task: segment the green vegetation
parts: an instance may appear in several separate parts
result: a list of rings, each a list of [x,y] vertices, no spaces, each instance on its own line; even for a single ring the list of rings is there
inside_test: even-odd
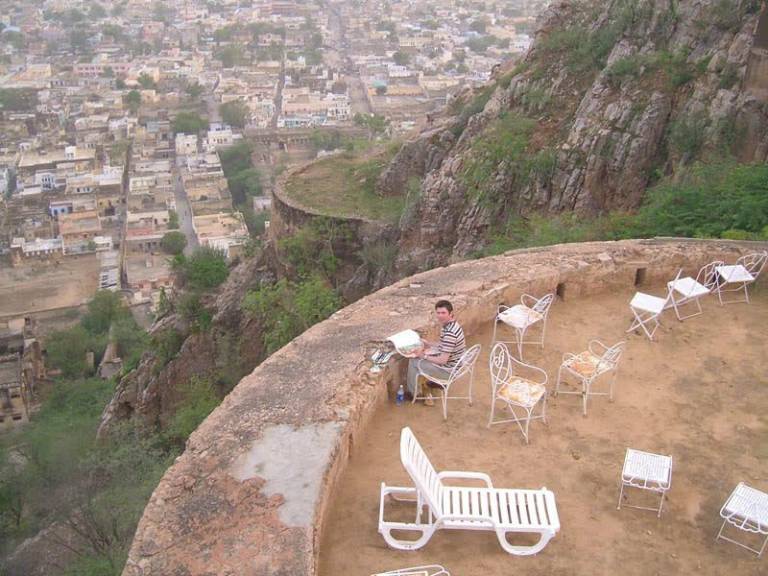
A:
[[[172,230],[179,229],[179,216],[177,212],[172,209],[169,213],[169,217],[168,228]]]
[[[258,169],[252,165],[252,149],[248,142],[242,141],[219,152],[223,170],[226,177],[235,208],[243,213],[246,224],[252,237],[259,235],[264,231],[263,221],[254,213],[252,198],[263,194],[262,176]]]
[[[492,232],[489,243],[479,255],[494,255],[513,249],[556,244],[560,243],[661,236],[768,240],[768,165],[745,165],[727,161],[705,164],[697,164],[683,169],[673,178],[666,179],[647,192],[646,200],[637,214],[613,213],[587,219],[573,214],[546,217],[534,215],[527,219],[513,217]]]
[[[178,278],[183,285],[194,291],[206,292],[215,289],[225,281],[229,273],[225,254],[220,250],[209,247],[200,247],[187,259],[182,253],[174,257],[172,264]]]
[[[156,83],[152,76],[146,73],[141,73],[138,78],[138,82],[142,88],[147,90],[156,88]]]
[[[382,133],[386,130],[389,121],[383,116],[373,114],[367,115],[356,113],[353,118],[354,123],[369,130],[371,136]]]
[[[214,57],[219,60],[224,68],[231,68],[235,66],[240,66],[250,64],[250,58],[239,45],[233,44],[225,47],[215,52]]]
[[[317,276],[311,276],[296,282],[291,282],[283,279],[275,284],[259,288],[246,294],[242,304],[242,309],[257,319],[262,327],[265,346],[269,354],[276,351],[314,324],[326,318],[339,308],[341,304],[340,298],[329,285],[327,281]]]
[[[704,58],[695,63],[689,62],[689,54],[685,49],[674,52],[665,51],[655,52],[643,55],[637,54],[620,59],[613,63],[606,71],[606,77],[611,86],[618,87],[626,78],[644,78],[652,74],[662,73],[668,89],[674,90],[685,85],[705,72],[709,63],[709,58]]]
[[[706,137],[706,131],[708,124],[708,119],[705,113],[695,113],[685,116],[679,117],[669,124],[669,130],[668,139],[670,151],[682,159],[683,162],[688,162],[696,158],[699,154],[704,146]]]
[[[167,232],[163,237],[161,241],[161,248],[167,253],[171,255],[177,255],[182,253],[187,244],[187,239],[184,233],[177,230]]]
[[[17,112],[30,112],[34,111],[38,103],[37,92],[34,90],[17,88],[0,88],[0,109]]]
[[[140,92],[137,90],[130,90],[124,98],[125,103],[128,107],[131,113],[135,114],[139,109],[141,105],[142,99]]]
[[[382,197],[375,192],[375,185],[378,177],[396,152],[391,146],[377,154],[368,154],[362,157],[351,153],[345,153],[326,158],[314,163],[288,180],[284,192],[287,197],[318,213],[330,216],[347,217],[357,217],[390,222],[395,222],[402,212],[405,195],[389,196]]]
[[[220,105],[219,110],[223,121],[229,125],[238,128],[244,128],[250,119],[250,110],[245,102],[241,100],[233,100]]]
[[[67,331],[55,333],[47,340],[48,360],[52,367],[61,369],[66,378],[56,380],[44,396],[41,408],[31,416],[30,423],[0,437],[0,554],[5,555],[24,539],[55,522],[65,531],[78,535],[79,544],[74,551],[74,560],[63,568],[66,574],[108,576],[121,574],[137,523],[152,491],[168,466],[179,453],[190,427],[178,426],[167,434],[139,434],[129,427],[116,427],[97,442],[96,435],[102,412],[114,393],[115,381],[85,377],[84,355],[91,342],[104,343],[110,333],[127,368],[135,364],[150,343],[147,334],[137,326],[118,295],[110,292],[98,292],[80,324]],[[193,406],[200,421],[199,393],[186,396],[172,422],[183,421]],[[66,545],[67,540],[54,538],[52,544]]]
[[[196,134],[201,131],[208,129],[209,125],[207,118],[201,117],[197,112],[183,111],[177,114],[172,123],[173,133]]]
[[[526,183],[530,178],[542,176],[554,169],[554,155],[549,152],[534,154],[528,153],[529,139],[536,125],[535,120],[512,114],[506,114],[501,117],[480,137],[472,143],[472,152],[461,174],[461,180],[471,195],[491,203],[500,199],[493,196],[491,182],[492,178],[501,173],[512,177],[516,183]]]
[[[50,365],[61,370],[65,377],[74,378],[89,375],[89,368],[86,364],[86,352],[93,352],[96,365],[100,360],[106,347],[111,325],[113,329],[112,337],[118,345],[118,354],[125,359],[135,359],[147,340],[146,335],[142,329],[137,326],[129,311],[122,303],[119,295],[109,291],[98,291],[88,306],[88,311],[79,324],[71,328],[52,333],[46,341],[46,348]]]
[[[349,240],[352,234],[348,225],[333,218],[324,218],[320,217],[312,220],[310,224],[299,229],[292,235],[280,239],[278,243],[279,252],[291,266],[293,274],[302,279],[313,275],[322,276],[329,281],[333,278],[340,262],[336,254],[340,244]]]
[[[459,116],[457,121],[451,129],[453,133],[457,138],[461,136],[470,118],[476,114],[482,112],[495,90],[495,85],[491,84],[484,88],[467,103],[460,98],[454,98],[449,105],[449,110],[453,113]]]

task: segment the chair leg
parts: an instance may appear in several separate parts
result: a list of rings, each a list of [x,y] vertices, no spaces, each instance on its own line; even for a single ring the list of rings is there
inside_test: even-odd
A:
[[[531,417],[532,409],[526,409],[527,414],[524,433],[524,436],[526,444],[529,444],[529,434],[528,436]]]
[[[496,337],[498,322],[498,315],[494,318],[493,333],[491,343],[492,346],[496,341]]]
[[[657,518],[660,518],[662,511],[663,504],[666,492],[662,490],[661,495],[660,503],[657,515]]]
[[[616,381],[618,368],[614,367],[612,371],[613,373],[609,382],[609,402],[614,402],[614,388]]]
[[[470,369],[469,380],[469,387],[468,402],[469,406],[473,406],[472,393],[473,388],[474,372],[474,366]]]
[[[547,424],[546,415],[546,409],[547,397],[546,392],[543,397],[542,412],[542,419],[545,425],[549,425]]]
[[[441,388],[441,395],[443,411],[443,419],[447,421],[447,392],[445,388]]]
[[[558,376],[556,386],[554,393],[554,396],[557,397],[559,391],[559,387],[561,382],[562,372],[562,365],[561,365],[558,370]]]
[[[591,381],[586,378],[582,380],[583,390],[582,396],[583,398],[583,416],[587,417],[587,404]]]
[[[618,500],[617,509],[618,511],[619,509],[620,511],[623,494],[624,483],[622,481],[620,484],[620,492]]]
[[[494,393],[494,397],[492,400],[492,402],[490,414],[488,422],[487,427],[490,428],[493,422],[493,420],[495,409],[495,404],[497,399],[495,397],[495,390]]]
[[[525,329],[521,330],[516,329],[517,342],[518,346],[518,354],[521,361],[523,360],[523,344]]]

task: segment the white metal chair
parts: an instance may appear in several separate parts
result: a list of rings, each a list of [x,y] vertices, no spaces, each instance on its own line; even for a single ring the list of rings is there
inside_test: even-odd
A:
[[[414,483],[414,487],[394,487],[381,483],[378,531],[390,547],[400,550],[415,550],[423,547],[438,529],[494,531],[504,551],[516,555],[531,555],[540,552],[560,528],[554,493],[544,488],[539,490],[495,489],[488,474],[473,472],[447,471],[437,473],[410,429],[406,427],[401,432],[400,454],[403,465]],[[390,496],[397,500],[399,496],[406,496],[416,503],[415,522],[396,522],[384,520],[385,502]],[[533,545],[511,545],[507,539],[509,533],[532,533],[540,537]],[[482,487],[448,486],[447,479],[474,480],[484,483]],[[393,536],[392,531],[417,533],[416,540],[402,540]]]
[[[702,296],[708,295],[717,289],[719,276],[716,271],[716,267],[724,265],[722,261],[713,261],[700,269],[695,279],[691,277],[682,277],[683,269],[681,268],[674,280],[667,284],[670,291],[670,304],[674,308],[677,318],[681,321],[702,314],[702,309],[699,300]],[[696,311],[683,316],[680,310],[683,306],[690,303],[696,305]]]
[[[425,378],[439,388],[441,393],[441,399],[444,419],[447,419],[447,401],[450,399],[467,399],[470,406],[472,405],[472,392],[474,376],[474,367],[481,350],[481,344],[476,344],[465,351],[456,364],[445,379],[439,378],[433,375],[419,371],[419,375]],[[468,396],[449,396],[450,390],[454,383],[466,375],[469,376]],[[425,399],[426,396],[414,394],[412,402],[415,403],[419,399]]]
[[[609,347],[598,340],[591,340],[586,351],[577,354],[565,353],[560,367],[555,392],[555,397],[559,394],[581,394],[583,399],[583,415],[587,416],[587,402],[589,396],[608,395],[610,401],[613,401],[613,393],[620,359],[627,343],[622,341]],[[572,376],[582,384],[582,391],[559,390],[564,374]],[[608,372],[613,373],[609,383],[608,392],[592,392],[592,386],[599,377]]]
[[[542,419],[546,424],[546,391],[547,375],[545,371],[537,367],[526,364],[514,358],[504,343],[498,342],[493,347],[490,357],[490,367],[492,390],[492,399],[491,408],[488,424],[489,429],[493,424],[509,422],[515,422],[519,427],[527,444],[529,440],[529,426],[532,419]],[[502,401],[510,411],[512,418],[500,420],[494,420],[496,402]],[[536,406],[541,400],[541,413],[535,417],[532,414]],[[525,413],[525,417],[519,418],[515,410],[522,409]]]
[[[722,539],[733,543],[757,554],[759,558],[765,549],[768,542],[768,494],[750,487],[740,481],[720,511],[720,516],[724,519],[715,541]],[[736,528],[745,532],[761,535],[765,535],[761,547],[756,549],[723,535],[726,524],[730,524]]]
[[[398,569],[381,573],[374,574],[371,576],[450,576],[450,574],[442,565],[423,565],[425,566],[420,566]]]
[[[632,449],[627,449],[621,476],[619,497],[617,510],[621,508],[624,488],[629,487],[660,493],[660,503],[658,508],[625,504],[626,507],[656,511],[657,517],[661,516],[664,498],[666,493],[671,488],[672,457],[639,451]]]
[[[634,317],[633,321],[626,332],[629,333],[640,328],[651,341],[660,324],[659,318],[668,305],[670,298],[671,289],[668,288],[666,299],[641,292],[636,292],[629,305]]]
[[[720,304],[744,302],[749,303],[748,286],[756,281],[760,274],[768,258],[768,251],[761,251],[747,254],[739,258],[734,265],[721,265],[716,267],[716,271],[719,277],[716,290]],[[738,292],[743,290],[744,294],[744,299],[723,300],[723,292]]]
[[[544,342],[548,312],[554,300],[554,294],[547,294],[539,299],[525,293],[521,298],[521,303],[510,307],[503,304],[498,306],[494,322],[492,343],[501,342],[517,344],[519,359],[523,358],[523,344],[538,344],[544,347]],[[514,341],[497,340],[497,329],[499,321],[514,330],[515,337]],[[541,326],[541,337],[537,340],[525,341],[525,334],[531,327],[538,324]]]

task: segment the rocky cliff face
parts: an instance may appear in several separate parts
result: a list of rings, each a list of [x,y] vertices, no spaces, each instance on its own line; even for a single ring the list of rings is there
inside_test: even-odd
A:
[[[510,216],[573,211],[585,215],[637,209],[648,186],[661,176],[702,157],[730,154],[747,163],[768,161],[768,92],[763,74],[768,58],[757,22],[768,17],[760,0],[559,0],[542,17],[533,48],[515,69],[498,75],[493,85],[473,97],[448,107],[453,112],[403,148],[379,182],[382,193],[416,176],[421,178],[420,197],[414,217],[401,223],[399,267],[404,271],[435,266],[464,256],[481,247],[491,227]]]
[[[132,418],[136,424],[151,429],[165,426],[180,403],[184,400],[185,386],[194,376],[208,379],[224,393],[262,361],[265,355],[259,325],[250,317],[241,313],[240,305],[246,292],[263,282],[274,280],[266,254],[256,258],[247,259],[232,270],[228,279],[219,292],[205,303],[208,308],[216,311],[209,330],[195,330],[177,313],[173,313],[155,323],[151,332],[155,346],[145,354],[137,368],[122,378],[113,397],[104,412],[99,430],[100,435],[119,420]]]

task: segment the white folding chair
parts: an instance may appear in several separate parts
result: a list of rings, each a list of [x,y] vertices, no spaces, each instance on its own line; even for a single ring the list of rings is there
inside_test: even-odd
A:
[[[474,367],[481,349],[481,344],[476,344],[466,350],[452,369],[445,379],[419,371],[419,376],[423,377],[440,389],[444,420],[447,419],[447,400],[452,399],[467,399],[470,406],[472,405],[472,393],[474,374]],[[449,396],[450,390],[454,383],[466,375],[469,376],[468,396]],[[414,403],[418,400],[427,398],[423,395],[414,394],[412,402]]]
[[[589,396],[602,395],[609,395],[609,401],[613,401],[613,391],[615,384],[619,361],[625,348],[626,342],[622,341],[609,347],[598,340],[591,340],[587,350],[578,354],[565,353],[559,370],[555,393],[555,397],[559,394],[581,394],[583,399],[583,415],[587,416],[587,401]],[[608,392],[592,392],[592,386],[599,376],[608,372],[613,372],[609,385]],[[582,385],[582,391],[560,390],[560,386],[564,374],[570,375],[577,379]]]
[[[490,367],[492,390],[492,398],[491,409],[488,424],[489,429],[493,424],[508,422],[517,423],[524,437],[526,445],[529,441],[529,426],[532,419],[542,419],[546,425],[546,390],[547,376],[545,371],[537,367],[526,364],[514,358],[504,343],[498,342],[493,347],[490,357]],[[495,407],[498,401],[503,402],[511,412],[512,418],[494,421]],[[536,405],[541,401],[541,413],[536,416],[532,415]],[[521,409],[526,413],[521,419],[514,410]]]
[[[620,491],[617,510],[621,508],[623,495],[625,487],[632,487],[653,492],[660,493],[660,502],[658,508],[625,504],[626,507],[655,511],[657,512],[657,517],[661,516],[664,498],[666,493],[671,488],[672,462],[672,457],[668,456],[650,453],[632,449],[627,449],[624,465],[622,471],[620,485]]]
[[[716,289],[720,304],[744,302],[749,303],[748,286],[756,281],[760,274],[768,258],[768,251],[761,251],[747,254],[739,258],[734,265],[721,265],[716,267],[716,271],[719,277]],[[744,299],[723,300],[723,292],[739,292],[744,291]]]
[[[525,293],[521,298],[521,303],[510,307],[503,304],[498,306],[494,322],[492,342],[514,343],[517,345],[519,358],[523,358],[523,344],[539,344],[543,350],[546,327],[546,323],[549,310],[554,300],[554,294],[547,294],[539,299]],[[497,325],[501,322],[514,330],[515,337],[514,341],[497,340]],[[541,326],[541,334],[540,339],[525,341],[525,334],[529,329],[537,324]]]
[[[381,573],[374,574],[371,576],[450,576],[450,574],[442,565],[423,565],[425,566],[420,566],[398,569]]]
[[[673,308],[677,317],[680,321],[702,314],[702,309],[699,300],[702,296],[707,295],[716,290],[718,281],[717,267],[724,264],[720,261],[713,261],[700,269],[695,279],[691,277],[682,277],[683,269],[681,268],[674,280],[667,284],[670,291],[670,303]],[[680,310],[685,304],[696,304],[697,311],[682,316]]]
[[[740,481],[719,512],[723,522],[716,538],[725,540],[738,545],[757,554],[759,558],[765,549],[768,542],[768,494],[750,487]],[[723,535],[722,533],[727,523],[744,532],[765,536],[761,546],[757,549]]]
[[[671,289],[668,288],[666,299],[641,292],[636,292],[629,305],[634,317],[634,319],[626,332],[632,332],[640,328],[647,336],[651,341],[660,324],[660,316],[667,307],[670,299]]]

